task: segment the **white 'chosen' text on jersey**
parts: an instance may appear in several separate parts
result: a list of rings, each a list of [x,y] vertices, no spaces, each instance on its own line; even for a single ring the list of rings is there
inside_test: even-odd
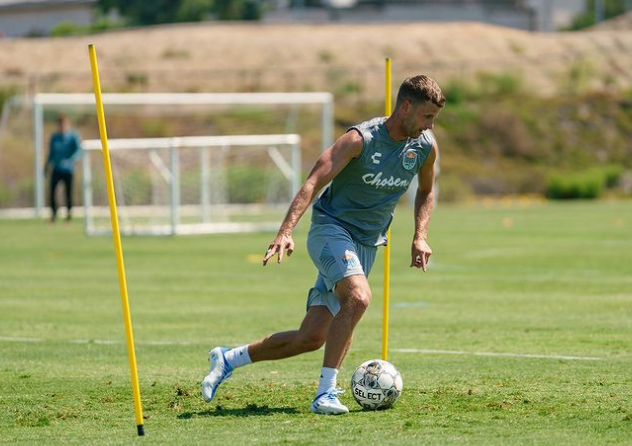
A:
[[[382,178],[382,172],[379,172],[376,174],[369,173],[362,176],[364,183],[374,186],[378,189],[387,187],[391,188],[396,187],[407,188],[409,184],[409,180],[404,180],[400,178],[395,178],[391,176],[388,178]]]

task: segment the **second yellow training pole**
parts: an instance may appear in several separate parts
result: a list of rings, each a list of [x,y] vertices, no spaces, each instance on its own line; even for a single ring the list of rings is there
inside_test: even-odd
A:
[[[382,352],[381,356],[384,361],[388,360],[388,345],[389,323],[390,278],[391,237],[391,229],[389,225],[387,232],[387,244],[384,251],[384,268],[383,301],[383,315],[382,338]],[[387,117],[391,115],[392,111],[391,59],[386,57],[385,80],[385,114]]]
[[[98,122],[99,131],[101,140],[108,196],[111,216],[112,232],[115,250],[123,311],[123,315],[126,335],[126,341],[131,375],[137,430],[139,436],[144,436],[144,430],[142,408],[133,336],[131,317],[129,305],[121,240],[119,228],[110,157],[109,153],[105,120],[95,46],[90,43],[89,51]]]

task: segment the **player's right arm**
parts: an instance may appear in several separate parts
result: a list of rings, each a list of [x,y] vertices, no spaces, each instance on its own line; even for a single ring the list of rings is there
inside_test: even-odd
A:
[[[295,196],[283,221],[276,237],[270,245],[263,258],[264,267],[270,258],[278,253],[278,263],[282,262],[285,249],[290,256],[295,248],[292,236],[293,231],[302,216],[321,189],[335,178],[353,158],[359,157],[363,148],[363,137],[356,131],[349,131],[342,136],[329,148],[322,153],[304,183]]]

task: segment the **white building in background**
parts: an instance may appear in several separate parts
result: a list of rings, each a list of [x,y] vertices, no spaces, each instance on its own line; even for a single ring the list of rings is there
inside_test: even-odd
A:
[[[536,11],[536,30],[541,31],[556,31],[570,26],[575,16],[584,11],[586,7],[586,0],[526,0],[526,4]]]
[[[585,9],[585,0],[322,0],[318,1],[302,0],[294,0],[294,8],[290,8],[290,0],[265,0],[272,9],[265,17],[266,21],[324,21],[335,20],[345,22],[415,21],[438,22],[473,21],[534,31],[554,31],[570,25],[574,16]]]
[[[55,26],[62,22],[71,22],[77,25],[88,25],[92,22],[93,10],[98,0],[0,0],[0,36],[7,37],[18,37],[48,35]]]

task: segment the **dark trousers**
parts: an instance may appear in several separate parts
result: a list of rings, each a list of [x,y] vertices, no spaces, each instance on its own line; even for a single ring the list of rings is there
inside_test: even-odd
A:
[[[68,211],[68,215],[70,216],[72,205],[72,191],[73,175],[72,173],[53,171],[51,176],[50,195],[50,200],[52,212],[52,219],[55,219],[57,212],[58,207],[56,201],[55,194],[57,186],[60,182],[64,182],[64,186]]]

